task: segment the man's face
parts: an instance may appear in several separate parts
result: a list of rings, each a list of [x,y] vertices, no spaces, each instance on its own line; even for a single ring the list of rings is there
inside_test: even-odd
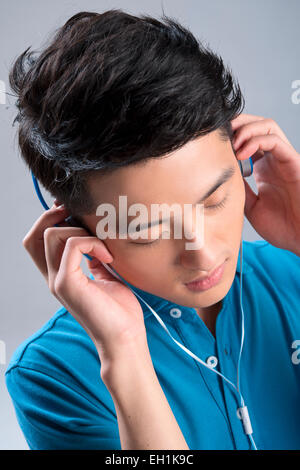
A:
[[[224,170],[233,167],[234,171],[231,177],[203,201],[204,213],[204,241],[201,247],[192,250],[185,247],[194,240],[183,235],[181,239],[173,238],[173,222],[170,221],[171,232],[169,238],[162,239],[161,235],[166,229],[166,224],[159,225],[156,229],[157,241],[151,238],[151,228],[146,231],[147,239],[118,239],[109,238],[102,240],[114,258],[110,265],[130,283],[141,289],[180,305],[197,308],[205,308],[215,304],[225,297],[234,279],[243,227],[245,196],[244,184],[238,163],[229,141],[222,141],[217,130],[187,143],[187,144],[164,158],[151,159],[141,164],[120,168],[108,175],[92,177],[89,181],[89,188],[93,198],[98,204],[107,203],[114,205],[118,220],[119,195],[127,196],[127,206],[136,203],[143,203],[148,209],[149,218],[142,223],[150,222],[151,204],[180,204],[184,213],[184,204],[192,204],[193,224],[196,220],[196,205],[214,184]],[[225,266],[222,278],[216,285],[201,291],[191,291],[185,284],[199,277],[204,277],[224,262]],[[84,222],[91,232],[96,236],[96,225],[104,217],[94,215],[83,216]],[[128,216],[128,224],[137,217],[138,213],[134,216]],[[212,208],[223,201],[223,206]]]

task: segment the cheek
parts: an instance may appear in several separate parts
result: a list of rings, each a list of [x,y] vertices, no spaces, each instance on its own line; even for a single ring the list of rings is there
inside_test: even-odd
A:
[[[240,194],[234,197],[232,202],[230,206],[228,208],[228,212],[227,216],[229,221],[234,224],[240,224],[243,219],[244,213],[244,196]]]
[[[160,272],[164,271],[164,267],[169,265],[169,261],[171,256],[170,249],[172,244],[170,240],[162,240],[152,245],[146,246],[142,246],[128,245],[126,250],[127,256],[127,261],[128,265],[132,266],[141,273],[150,272],[157,270]]]
[[[160,274],[164,270],[164,266],[168,266],[167,258],[166,247],[152,245],[153,247],[149,246],[147,247],[137,246],[130,244],[124,240],[105,240],[105,244],[115,260],[109,264],[129,282],[137,285],[137,284],[142,278],[147,284],[147,280],[153,278],[153,273],[159,269]]]
[[[245,188],[243,180],[240,176],[235,183],[234,189],[232,195],[228,209],[228,218],[235,223],[240,223],[244,216],[245,194]]]
[[[225,229],[227,234],[230,234],[230,243],[233,250],[239,250],[240,241],[241,239],[244,221],[244,213],[245,195],[245,191],[243,181],[236,187],[236,191],[232,192],[232,198],[230,203],[226,214],[224,218]]]
[[[240,239],[244,221],[244,211],[245,193],[244,188],[239,185],[234,188],[234,189],[230,194],[225,208],[219,212],[218,216],[215,217],[215,228],[220,237],[227,241],[230,246],[235,249],[236,245],[238,244]]]

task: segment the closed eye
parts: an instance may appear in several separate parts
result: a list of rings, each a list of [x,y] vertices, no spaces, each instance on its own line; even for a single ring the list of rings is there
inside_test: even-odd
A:
[[[142,246],[149,245],[154,245],[152,244],[156,243],[161,240],[161,238],[162,234],[166,232],[166,233],[170,233],[169,230],[166,230],[162,232],[160,237],[150,242],[129,242],[135,245],[144,245]]]
[[[205,209],[212,210],[217,210],[225,207],[226,206],[226,202],[228,199],[228,194],[226,194],[222,201],[217,204],[206,206]],[[155,243],[156,243],[161,240],[161,235],[160,237],[150,242],[129,242],[135,245],[141,245],[145,246],[148,245],[152,245]],[[170,232],[168,231],[167,231],[168,233]],[[164,233],[163,231],[162,233]]]
[[[223,200],[219,203],[214,205],[207,206],[204,208],[211,210],[215,210],[225,207],[227,199],[228,199],[228,195],[226,195]]]

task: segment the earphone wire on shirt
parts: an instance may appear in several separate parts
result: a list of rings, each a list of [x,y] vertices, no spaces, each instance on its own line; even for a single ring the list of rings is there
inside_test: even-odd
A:
[[[241,357],[244,341],[244,313],[242,303],[242,264],[243,250],[242,241],[241,239],[240,248],[240,306],[242,315],[241,340],[240,348],[237,367],[237,386],[236,386],[222,374],[209,366],[183,345],[176,340],[171,334],[163,321],[147,302],[136,292],[128,285],[127,281],[112,268],[105,263],[101,262],[104,267],[115,277],[128,286],[141,300],[150,310],[160,324],[178,346],[197,361],[212,371],[219,375],[236,390],[239,396],[241,405],[237,410],[239,419],[241,419],[243,423],[245,433],[248,435],[252,445],[255,450],[258,450],[252,435],[253,433],[248,411],[241,393],[240,390],[240,365]],[[47,203],[46,203],[40,190],[38,182],[33,173],[31,172],[33,183],[39,199],[45,210],[49,210]],[[89,259],[93,258],[87,254],[82,254]],[[55,226],[59,226],[56,223]]]
[[[101,263],[113,276],[118,278],[128,286],[141,300],[150,310],[160,324],[178,346],[197,361],[212,371],[219,375],[237,391],[240,401],[240,406],[237,410],[239,414],[238,417],[242,420],[245,432],[248,436],[255,451],[258,450],[253,437],[252,434],[253,433],[248,411],[240,391],[240,373],[239,375],[241,357],[244,341],[244,313],[242,305],[242,256],[243,252],[242,245],[242,241],[241,239],[240,266],[240,304],[242,315],[242,324],[241,341],[237,369],[237,386],[236,386],[222,374],[208,365],[191,351],[179,342],[172,336],[164,322],[146,301],[128,285],[127,281],[112,268],[105,263]]]

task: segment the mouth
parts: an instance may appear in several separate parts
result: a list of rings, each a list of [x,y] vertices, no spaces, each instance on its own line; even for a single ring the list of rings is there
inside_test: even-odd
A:
[[[219,283],[222,278],[225,267],[226,260],[211,272],[210,275],[204,278],[198,278],[185,284],[187,288],[193,291],[201,291],[206,290],[210,288]]]

